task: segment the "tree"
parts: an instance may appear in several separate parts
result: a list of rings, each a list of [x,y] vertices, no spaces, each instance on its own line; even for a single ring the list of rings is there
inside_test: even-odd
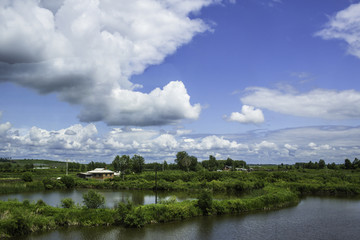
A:
[[[165,160],[163,163],[163,170],[168,170],[169,166],[168,168],[168,164]]]
[[[145,163],[145,161],[143,157],[139,155],[134,155],[132,158],[132,168],[133,172],[137,173],[141,173],[143,170]]]
[[[224,163],[228,166],[234,167],[233,166],[234,161],[230,158],[227,158],[226,162]]]
[[[115,171],[120,171],[120,157],[118,154],[112,162],[113,167]]]
[[[217,162],[215,157],[211,155],[210,154],[209,159],[208,165],[209,171],[216,171],[217,169]]]
[[[345,159],[345,164],[344,162],[345,169],[351,169],[352,168],[352,164],[350,160],[349,159]]]
[[[176,155],[175,163],[177,163],[177,164],[181,170],[187,171],[191,170],[194,171],[196,170],[197,162],[197,158],[193,156],[189,156],[187,152],[183,151],[179,152]]]
[[[105,200],[104,196],[98,193],[93,190],[89,190],[88,193],[83,194],[83,202],[87,208],[92,209],[98,208],[104,205],[105,201]]]
[[[96,169],[95,168],[95,164],[92,160],[88,165],[87,168],[89,171]]]
[[[176,153],[176,159],[173,161],[178,164],[179,169],[184,170],[186,170],[186,163],[184,163],[184,159],[189,157],[188,153],[184,151],[183,151]]]
[[[359,168],[360,168],[360,160],[356,158],[355,158],[352,164],[352,166],[354,169]]]
[[[320,158],[319,163],[318,165],[319,169],[324,169],[326,165],[324,160],[322,159],[321,160]]]

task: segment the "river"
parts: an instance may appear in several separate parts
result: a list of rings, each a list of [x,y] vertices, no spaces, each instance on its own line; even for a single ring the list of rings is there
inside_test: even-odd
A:
[[[232,216],[231,215],[223,216],[200,217],[178,222],[149,225],[141,229],[127,229],[119,227],[67,228],[49,232],[33,234],[22,238],[22,240],[75,239],[93,240],[108,239],[189,239],[219,240],[226,239],[262,239],[293,240],[317,239],[332,240],[330,239],[351,240],[360,239],[360,199],[317,197],[308,197],[303,199],[297,206],[274,211],[262,212]]]
[[[155,203],[157,197],[157,201],[165,200],[172,196],[176,197],[177,201],[181,201],[195,199],[197,198],[197,193],[182,192],[178,191],[173,192],[165,191],[159,191],[157,196],[154,191],[148,190],[114,190],[96,189],[97,192],[101,194],[105,197],[105,207],[112,208],[120,202],[125,202],[130,201],[137,205],[144,205],[151,204]],[[53,206],[61,207],[61,200],[65,198],[69,198],[73,199],[76,204],[82,204],[83,198],[83,194],[88,192],[90,189],[75,189],[71,190],[49,190],[45,191],[21,193],[7,194],[0,194],[0,200],[5,201],[12,199],[16,199],[19,201],[29,200],[31,202],[35,202],[41,199],[47,204]],[[235,198],[238,196],[231,195],[219,194],[215,194],[213,199],[226,199]]]

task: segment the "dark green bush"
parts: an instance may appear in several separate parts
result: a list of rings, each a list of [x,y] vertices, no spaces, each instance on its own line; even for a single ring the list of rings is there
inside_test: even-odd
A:
[[[32,182],[33,181],[32,174],[28,172],[25,172],[22,176],[22,180],[26,182]]]
[[[105,204],[105,200],[104,196],[99,193],[98,193],[93,190],[89,190],[88,193],[83,194],[83,201],[86,207],[89,208],[93,208],[93,209],[101,207]]]
[[[212,193],[208,190],[203,190],[200,194],[198,198],[197,206],[200,208],[203,213],[203,215],[207,215],[212,212],[212,204],[213,200]]]
[[[63,176],[62,178],[61,176],[61,181],[66,187],[66,188],[70,189],[75,187],[75,181],[73,177],[67,176]]]
[[[74,201],[72,200],[74,199],[69,198],[65,198],[61,200],[61,206],[64,208],[73,208],[75,205]]]

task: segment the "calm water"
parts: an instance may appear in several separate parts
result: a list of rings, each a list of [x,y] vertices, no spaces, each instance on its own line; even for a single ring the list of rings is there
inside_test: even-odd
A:
[[[82,204],[83,198],[84,193],[88,192],[88,189],[78,189],[74,190],[60,190],[46,191],[25,193],[11,194],[6,194],[0,195],[0,200],[6,201],[9,199],[16,199],[20,201],[28,200],[31,202],[35,202],[41,199],[47,204],[53,206],[61,206],[61,200],[65,198],[72,198],[75,203]],[[105,206],[109,208],[113,208],[118,202],[127,202],[128,200],[133,202],[137,205],[142,205],[151,204],[155,203],[156,196],[154,191],[136,190],[95,190],[105,196]],[[190,194],[186,192],[168,192],[158,192],[157,197],[158,201],[167,199],[171,196],[176,196],[178,201],[183,201],[189,199],[194,199],[198,196],[195,194]],[[235,197],[236,196],[222,195],[215,195],[214,198],[217,199],[223,199]]]
[[[346,240],[360,239],[360,200],[331,198],[308,197],[300,202],[297,206],[275,211],[254,213],[246,215],[228,216],[201,217],[179,222],[151,225],[141,229],[127,229],[120,227],[71,228],[39,234],[34,234],[21,239],[26,240],[73,239],[95,240],[106,239],[186,239],[202,239],[207,240],[212,239],[216,240],[223,239],[262,239],[293,239],[297,240],[314,239],[320,239],[329,240],[333,239]]]

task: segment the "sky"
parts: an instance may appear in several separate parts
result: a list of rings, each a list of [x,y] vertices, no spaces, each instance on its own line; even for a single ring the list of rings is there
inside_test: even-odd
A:
[[[354,0],[153,0],[0,0],[0,157],[66,160],[84,163],[92,161],[111,162],[116,155],[142,155],[147,162],[173,161],[177,152],[185,151],[201,160],[207,160],[211,154],[218,159],[244,160],[249,163],[272,164],[318,161],[323,158],[327,163],[343,163],[345,158],[360,158],[360,0]]]

